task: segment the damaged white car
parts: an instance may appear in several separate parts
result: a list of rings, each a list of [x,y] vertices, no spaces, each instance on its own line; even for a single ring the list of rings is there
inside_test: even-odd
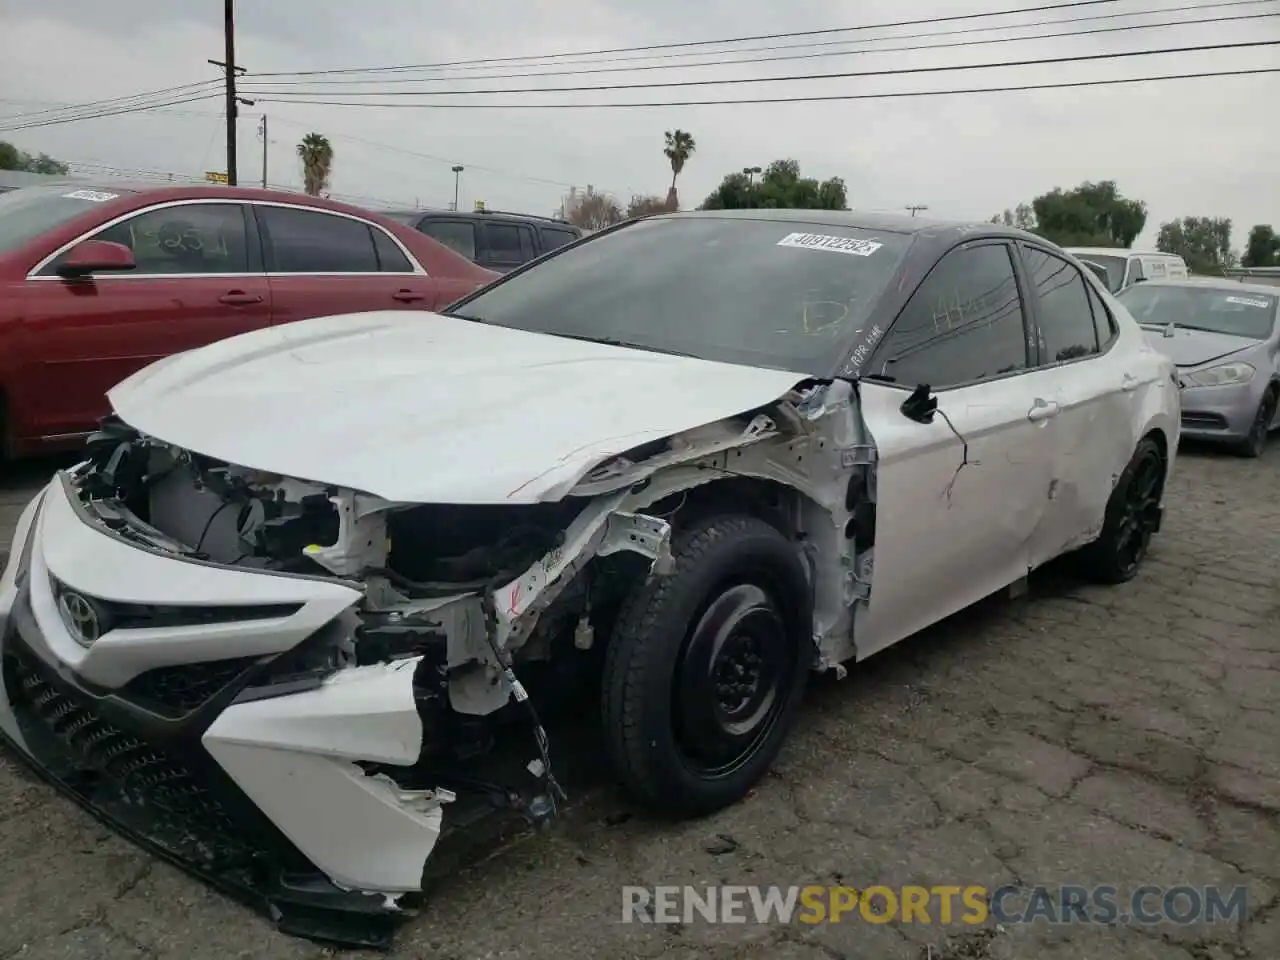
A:
[[[608,750],[622,785],[656,812],[697,816],[741,799],[780,750],[809,673],[863,659],[1077,548],[1085,570],[1110,583],[1133,577],[1161,520],[1164,487],[1178,443],[1179,405],[1172,367],[1094,277],[1056,247],[1012,229],[818,211],[742,211],[659,216],[600,232],[506,276],[439,315],[386,312],[316,319],[251,333],[157,362],[110,392],[115,418],[91,439],[84,463],[58,475],[23,512],[0,588],[1,728],[8,743],[69,795],[147,847],[267,910],[287,932],[350,943],[381,943],[420,890],[423,870],[451,810],[475,792],[544,820],[562,799],[534,682],[546,672],[597,684]],[[507,784],[484,781],[468,766],[512,717],[532,732],[528,770]]]

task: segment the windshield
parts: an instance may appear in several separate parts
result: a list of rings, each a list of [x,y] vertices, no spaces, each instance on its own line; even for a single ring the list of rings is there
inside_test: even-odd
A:
[[[519,329],[627,345],[713,360],[823,375],[835,366],[865,321],[910,244],[911,236],[804,223],[723,218],[658,218],[638,221],[555,255],[458,305],[455,315]]]
[[[1119,290],[1123,282],[1128,257],[1105,255],[1092,254],[1076,254],[1077,258],[1089,260],[1103,267],[1107,274],[1107,286],[1109,291],[1114,294]]]
[[[44,186],[19,189],[0,194],[0,253],[13,252],[33,239],[68,222],[103,203],[133,192],[117,189],[79,188],[72,184],[63,184],[58,186]]]
[[[1117,297],[1140,324],[1161,325],[1172,323],[1181,328],[1201,330],[1262,340],[1270,336],[1275,322],[1277,296],[1219,287],[1166,286],[1149,284],[1142,284],[1126,289]]]

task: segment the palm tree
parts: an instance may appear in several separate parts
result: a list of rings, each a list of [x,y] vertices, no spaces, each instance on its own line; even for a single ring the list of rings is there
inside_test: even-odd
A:
[[[334,153],[333,148],[326,136],[313,132],[306,135],[297,146],[297,153],[302,163],[304,190],[308,195],[317,196],[327,189],[332,168]]]
[[[670,161],[673,177],[667,200],[669,208],[673,210],[678,209],[678,197],[676,189],[676,181],[689,158],[696,151],[696,144],[692,135],[685,131],[677,129],[665,132],[665,141],[664,154]]]

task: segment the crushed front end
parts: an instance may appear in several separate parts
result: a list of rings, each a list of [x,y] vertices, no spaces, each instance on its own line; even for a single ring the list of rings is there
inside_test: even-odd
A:
[[[357,493],[254,472],[169,446],[116,423],[93,437],[86,462],[56,477],[23,512],[0,590],[0,651],[3,663],[0,733],[36,770],[100,818],[156,853],[266,913],[287,933],[351,945],[384,946],[421,889],[424,866],[443,830],[446,807],[468,797],[516,810],[535,822],[551,816],[561,798],[541,722],[516,671],[552,660],[566,643],[581,651],[592,630],[591,595],[581,565],[623,550],[654,562],[665,553],[666,524],[617,512],[620,495],[508,507],[442,507],[390,503]],[[468,760],[488,750],[499,727],[512,722],[530,729],[528,766],[511,782],[495,783],[468,776]]]

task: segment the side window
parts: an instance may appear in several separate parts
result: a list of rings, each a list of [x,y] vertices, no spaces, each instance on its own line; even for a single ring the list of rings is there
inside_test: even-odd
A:
[[[987,379],[1027,368],[1027,343],[1022,307],[1009,248],[1004,244],[984,244],[950,251],[930,272],[896,319],[868,371],[887,376],[904,385],[928,384],[935,389]]]
[[[146,211],[96,234],[92,239],[123,244],[132,250],[137,266],[129,275],[249,273],[244,208],[239,204],[180,204]],[[51,267],[56,272],[56,261]]]
[[[577,235],[571,231],[554,227],[542,227],[542,234],[545,250],[550,251],[565,245],[577,239]]]
[[[269,273],[379,273],[378,260],[369,226],[360,221],[317,211],[262,205],[255,210],[264,233],[266,261]]]
[[[1100,351],[1106,348],[1119,331],[1114,318],[1094,286],[1085,284],[1093,314],[1094,324]]]
[[[494,262],[506,264],[518,264],[523,262],[525,258],[522,248],[520,228],[511,224],[487,223],[485,227],[488,252]]]
[[[476,241],[474,224],[468,221],[448,220],[425,220],[418,225],[419,231],[443,244],[469,260],[476,260]]]
[[[1084,278],[1074,266],[1065,260],[1038,248],[1024,246],[1023,251],[1031,285],[1037,299],[1042,363],[1046,365],[1075,359],[1098,353],[1098,339]]]
[[[370,227],[374,242],[380,272],[412,273],[415,269],[398,244],[384,231],[377,227]]]
[[[1129,272],[1127,284],[1131,284],[1146,279],[1142,261],[1136,257],[1129,260]]]

